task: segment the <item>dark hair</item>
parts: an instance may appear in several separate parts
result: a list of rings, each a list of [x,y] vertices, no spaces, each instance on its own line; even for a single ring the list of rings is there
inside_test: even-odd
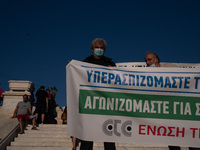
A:
[[[45,86],[41,86],[40,89],[45,89]]]
[[[28,98],[28,95],[26,94],[24,94],[23,97],[27,96]]]

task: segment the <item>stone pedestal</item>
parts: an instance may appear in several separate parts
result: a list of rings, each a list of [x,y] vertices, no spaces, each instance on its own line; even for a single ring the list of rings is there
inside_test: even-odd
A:
[[[4,97],[3,106],[1,107],[0,114],[0,118],[2,115],[11,117],[17,104],[19,101],[23,101],[23,95],[26,94],[29,96],[31,95],[30,90],[30,89],[32,82],[28,81],[10,80],[12,81],[8,81],[9,85],[10,91],[7,91],[3,93]]]
[[[8,80],[10,91],[8,92],[16,92],[17,93],[21,91],[22,92],[28,92],[31,87],[32,82],[28,81],[10,80],[9,82]]]

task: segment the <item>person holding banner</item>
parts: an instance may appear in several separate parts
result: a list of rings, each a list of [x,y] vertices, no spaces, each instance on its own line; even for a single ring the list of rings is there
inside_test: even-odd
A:
[[[116,66],[116,65],[112,60],[112,59],[105,56],[104,55],[106,48],[107,44],[105,40],[101,38],[97,38],[93,40],[91,44],[91,49],[92,55],[83,60],[83,62],[87,62],[89,63],[96,64],[104,66],[111,67]],[[93,141],[87,141],[81,140],[81,145],[80,150],[93,150]],[[105,142],[104,143],[104,149],[107,150],[116,150],[115,143]]]
[[[160,67],[160,59],[156,53],[152,52],[148,52],[145,56],[145,60],[147,67]],[[181,150],[179,146],[168,146],[169,148],[169,150]]]
[[[145,56],[145,60],[147,67],[161,67],[160,63],[160,59],[156,53],[152,52],[148,52]],[[169,148],[169,150],[180,150],[182,149],[178,146],[168,146]],[[189,147],[189,150],[200,150],[200,148]]]
[[[160,58],[157,56],[158,55],[152,52],[148,52],[145,56],[145,60],[147,67],[160,67]]]

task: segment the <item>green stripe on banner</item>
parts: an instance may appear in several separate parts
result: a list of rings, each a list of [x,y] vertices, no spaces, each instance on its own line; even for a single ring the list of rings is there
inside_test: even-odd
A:
[[[200,98],[198,97],[175,96],[161,95],[134,94],[129,93],[109,92],[105,91],[85,90],[79,90],[79,113],[84,114],[108,115],[119,116],[124,116],[144,118],[172,119],[181,120],[200,120]]]

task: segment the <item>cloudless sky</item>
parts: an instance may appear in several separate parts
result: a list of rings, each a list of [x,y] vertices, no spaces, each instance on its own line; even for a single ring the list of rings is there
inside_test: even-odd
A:
[[[66,105],[66,65],[70,59],[82,60],[91,54],[90,44],[93,39],[97,37],[103,38],[107,41],[108,45],[105,56],[113,58],[113,62],[144,62],[144,56],[146,52],[152,51],[158,54],[163,62],[194,63],[199,63],[200,53],[200,0],[97,0],[37,0],[0,0],[0,78],[1,88],[5,91],[9,90],[8,80],[26,80],[34,83],[36,90],[43,84],[46,88],[52,86],[56,86],[58,90],[56,100],[60,107]]]

